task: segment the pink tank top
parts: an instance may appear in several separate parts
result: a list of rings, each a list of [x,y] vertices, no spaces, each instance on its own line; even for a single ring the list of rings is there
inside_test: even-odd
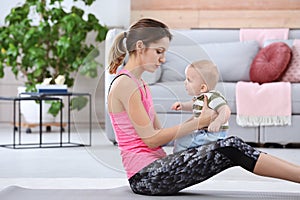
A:
[[[121,152],[122,162],[128,177],[129,178],[146,166],[158,159],[166,156],[165,151],[161,147],[155,148],[149,148],[142,140],[138,135],[133,126],[130,120],[126,111],[118,113],[109,113],[113,128],[115,133],[119,148]],[[145,87],[145,83],[143,81],[143,86],[139,86],[142,101],[147,113],[152,122],[154,122],[154,110],[152,98],[148,87]],[[139,85],[135,77],[131,75],[129,71],[123,69],[118,74],[126,74],[132,79]]]

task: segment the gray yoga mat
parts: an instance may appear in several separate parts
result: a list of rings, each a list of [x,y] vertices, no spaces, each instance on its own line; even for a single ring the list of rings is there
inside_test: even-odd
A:
[[[214,191],[210,190],[209,191],[195,190],[185,190],[175,195],[171,196],[148,196],[138,195],[133,193],[128,186],[126,186],[110,189],[29,189],[16,186],[10,186],[0,191],[0,199],[3,200],[91,200],[108,199],[112,200],[116,199],[127,200],[138,199],[136,200],[161,199],[179,200],[186,199],[204,199],[208,200],[212,199],[216,200],[221,199],[237,199],[241,200],[258,199],[290,199],[300,200],[300,193],[266,192],[260,192],[222,191],[218,190]]]

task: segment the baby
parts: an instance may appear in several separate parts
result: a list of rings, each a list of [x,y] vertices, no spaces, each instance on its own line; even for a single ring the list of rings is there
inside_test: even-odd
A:
[[[204,60],[194,62],[186,67],[185,71],[186,79],[184,83],[188,94],[189,95],[194,97],[191,101],[185,102],[175,102],[170,109],[175,110],[193,111],[194,117],[199,117],[202,111],[203,103],[204,96],[206,96],[208,101],[208,107],[216,111],[218,115],[216,119],[210,123],[207,129],[196,130],[192,133],[188,135],[181,138],[176,139],[174,143],[174,153],[188,148],[202,145],[220,139],[225,138],[227,134],[228,127],[228,122],[231,112],[226,100],[224,96],[219,92],[214,89],[219,79],[219,75],[217,67],[210,61]]]

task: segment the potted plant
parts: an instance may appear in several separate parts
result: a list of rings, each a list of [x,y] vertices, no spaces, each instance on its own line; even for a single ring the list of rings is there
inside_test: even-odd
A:
[[[5,18],[6,25],[0,28],[0,78],[4,76],[4,68],[9,67],[17,79],[20,74],[25,77],[25,83],[26,91],[32,92],[36,90],[36,85],[41,83],[46,79],[50,79],[50,83],[54,85],[54,80],[63,74],[66,86],[73,87],[74,79],[76,72],[92,78],[97,76],[97,68],[102,65],[96,61],[96,57],[99,55],[99,51],[96,47],[97,43],[104,41],[108,30],[106,26],[100,24],[98,19],[92,14],[85,15],[84,11],[74,5],[69,11],[63,8],[62,3],[65,0],[27,0],[22,5],[12,8],[10,13]],[[87,103],[82,97],[74,97],[71,101],[71,109],[80,109]],[[59,112],[60,108],[59,102],[52,102],[51,106],[48,112],[55,116]],[[76,1],[82,1],[86,6],[90,6],[96,0],[73,0]],[[87,38],[93,36],[92,42],[87,43]]]

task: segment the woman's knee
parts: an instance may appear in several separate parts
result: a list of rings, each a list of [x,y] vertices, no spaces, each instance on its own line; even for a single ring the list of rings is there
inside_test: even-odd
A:
[[[249,171],[253,172],[256,162],[261,152],[247,144],[241,139],[240,138],[235,136],[232,136],[220,141],[219,145],[216,149],[216,150],[230,159],[236,165],[240,166],[244,168]]]

